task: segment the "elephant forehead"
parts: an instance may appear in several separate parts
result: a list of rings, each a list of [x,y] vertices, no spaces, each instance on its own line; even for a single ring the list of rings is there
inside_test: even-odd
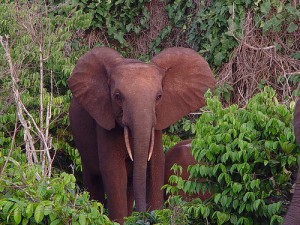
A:
[[[159,84],[160,86],[162,79],[162,77],[160,73],[156,67],[143,63],[130,63],[132,64],[127,64],[119,66],[112,71],[111,76],[111,77],[115,82],[130,85],[130,84],[139,85],[137,84],[145,85],[149,84],[152,85]]]

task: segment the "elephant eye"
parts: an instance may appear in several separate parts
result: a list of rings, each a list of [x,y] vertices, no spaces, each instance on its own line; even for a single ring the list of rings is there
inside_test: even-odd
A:
[[[160,94],[156,97],[156,101],[159,101],[162,97],[162,95]]]
[[[117,92],[114,94],[114,96],[115,100],[119,102],[123,101],[122,100],[122,96],[121,93]]]

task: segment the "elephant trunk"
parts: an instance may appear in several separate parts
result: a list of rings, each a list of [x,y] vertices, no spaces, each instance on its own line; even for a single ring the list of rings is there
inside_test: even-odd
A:
[[[154,142],[154,127],[156,122],[154,105],[149,104],[149,99],[145,95],[142,102],[140,99],[135,99],[131,102],[127,102],[127,104],[123,106],[124,108],[122,122],[124,126],[124,132],[125,142],[128,154],[130,158],[133,162],[133,188],[136,210],[140,212],[145,212],[147,209],[147,205],[146,201],[147,197],[147,164],[151,157],[153,152]],[[129,139],[129,131],[130,129],[131,138]],[[132,142],[130,144],[129,140]]]
[[[151,127],[147,129],[146,130],[143,126],[142,130],[136,129],[133,130],[133,134],[134,140],[133,139],[134,153],[133,183],[134,197],[136,206],[136,210],[142,212],[146,211],[146,188],[147,178],[146,180],[147,174],[147,163],[149,156],[149,152],[151,140]]]
[[[133,184],[134,198],[137,211],[143,212],[147,210],[146,200],[146,196],[147,172],[147,163],[151,156],[153,151],[154,139],[154,133],[153,122],[152,118],[146,118],[144,114],[136,113],[139,114],[134,116],[135,120],[127,123],[127,127],[124,128],[125,141],[128,153],[130,157],[133,161]],[[128,135],[128,130],[129,127],[132,137],[132,143],[133,151],[131,150]],[[128,140],[126,140],[126,135],[127,137]]]

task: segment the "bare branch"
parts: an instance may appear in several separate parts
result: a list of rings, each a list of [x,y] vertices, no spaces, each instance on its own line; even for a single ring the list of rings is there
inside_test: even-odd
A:
[[[32,164],[32,160],[31,156],[33,156],[35,161],[37,162],[37,159],[35,151],[34,153],[35,147],[34,149],[33,139],[30,133],[30,125],[25,119],[23,113],[23,105],[21,101],[20,94],[18,90],[18,86],[16,78],[17,76],[15,72],[12,60],[9,49],[8,42],[9,37],[7,35],[4,41],[3,36],[0,36],[0,42],[5,52],[6,58],[9,65],[10,75],[10,76],[12,80],[12,88],[17,109],[17,114],[20,121],[24,129],[24,139],[26,147],[26,152],[29,157],[29,163]]]

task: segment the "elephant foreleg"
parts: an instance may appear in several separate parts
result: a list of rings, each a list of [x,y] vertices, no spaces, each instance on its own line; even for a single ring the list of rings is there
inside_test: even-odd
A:
[[[104,189],[103,185],[100,171],[99,167],[97,139],[95,123],[93,119],[86,110],[79,106],[77,102],[73,99],[71,103],[70,110],[70,115],[71,129],[74,139],[76,146],[78,149],[81,157],[83,177],[84,186],[90,193],[91,198],[99,201],[104,204]]]
[[[127,173],[128,177],[127,192],[127,203],[128,215],[131,215],[133,210],[134,195],[133,188],[133,175],[132,177],[133,171],[133,166],[131,160],[129,161],[128,159],[127,164]]]
[[[85,188],[89,191],[91,198],[100,202],[104,205],[105,199],[104,188],[101,175],[99,170],[99,173],[95,173],[95,171],[88,169],[88,167],[87,166],[83,166],[83,171],[82,169],[83,176],[83,180]]]
[[[128,216],[127,201],[127,193],[128,177],[126,167],[126,161],[124,155],[126,154],[126,150],[124,141],[122,140],[123,136],[122,132],[117,130],[109,131],[104,130],[98,127],[97,130],[97,139],[101,141],[98,142],[99,164],[103,182],[106,195],[107,195],[107,205],[109,217],[112,221],[115,221],[121,224],[124,222],[123,218]]]
[[[128,216],[127,201],[127,177],[126,170],[123,170],[118,167],[122,165],[118,164],[118,166],[114,166],[109,168],[105,168],[105,170],[101,170],[102,172],[103,181],[105,189],[105,193],[107,194],[107,204],[109,217],[112,221],[116,221],[120,223],[121,225],[123,222],[123,217]]]

